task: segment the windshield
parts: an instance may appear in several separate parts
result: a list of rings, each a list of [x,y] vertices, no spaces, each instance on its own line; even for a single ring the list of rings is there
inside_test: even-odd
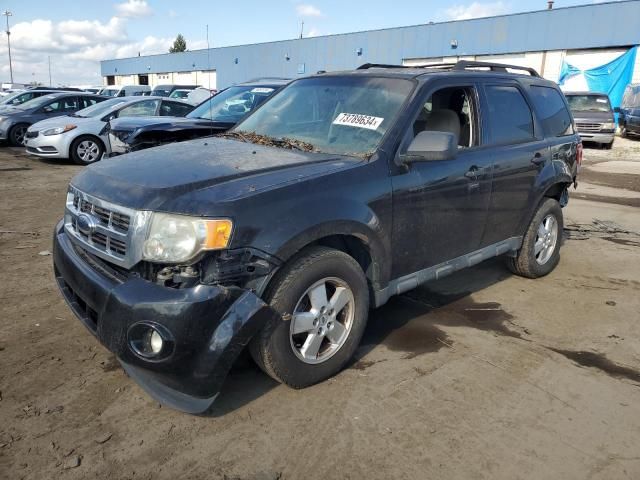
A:
[[[100,93],[100,95],[112,97],[114,97],[118,94],[119,90],[120,89],[108,88],[104,88]]]
[[[234,132],[246,135],[257,135],[275,140],[274,145],[281,146],[282,142],[295,143],[296,148],[306,145],[303,149],[326,153],[367,157],[373,153],[413,89],[414,83],[408,80],[399,79],[354,77],[323,77],[300,80],[290,85],[235,128]]]
[[[111,112],[117,109],[121,105],[127,101],[119,97],[118,99],[110,99],[103,102],[97,103],[91,106],[77,112],[72,116],[83,117],[97,117]]]
[[[228,88],[204,103],[200,105],[187,116],[189,118],[198,118],[221,122],[231,123],[235,124],[269,97],[276,89],[272,87],[237,86]]]
[[[612,110],[607,96],[599,95],[568,95],[567,98],[571,111],[587,111],[608,112]]]
[[[28,101],[16,107],[18,108],[23,109],[39,108],[43,106],[58,98],[58,95],[47,95],[38,97]]]

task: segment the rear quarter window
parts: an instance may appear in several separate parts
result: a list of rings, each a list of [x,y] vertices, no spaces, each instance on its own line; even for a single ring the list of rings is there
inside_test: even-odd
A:
[[[546,136],[551,137],[559,137],[573,134],[574,132],[570,114],[560,92],[553,88],[540,86],[532,86],[530,90],[531,98]]]

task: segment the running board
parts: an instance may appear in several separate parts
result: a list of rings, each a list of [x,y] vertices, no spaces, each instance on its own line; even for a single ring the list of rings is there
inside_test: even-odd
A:
[[[378,307],[386,303],[390,297],[409,291],[424,283],[442,278],[462,269],[473,266],[485,260],[505,254],[514,254],[521,246],[523,237],[512,237],[512,238],[493,244],[468,254],[390,281],[387,287],[381,290],[375,291],[375,306]]]

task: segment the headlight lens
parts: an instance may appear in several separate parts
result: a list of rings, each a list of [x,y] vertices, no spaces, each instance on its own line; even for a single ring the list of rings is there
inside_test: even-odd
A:
[[[188,261],[204,250],[217,250],[226,248],[229,243],[232,231],[232,221],[228,219],[208,219],[160,213],[154,213],[152,219],[147,238],[143,246],[143,259],[152,262],[159,262],[178,263]]]
[[[616,128],[616,124],[613,122],[602,123],[602,129],[614,129]]]
[[[76,128],[76,125],[66,125],[63,127],[57,127],[48,129],[43,131],[42,134],[46,136],[56,135],[61,134],[67,132]]]

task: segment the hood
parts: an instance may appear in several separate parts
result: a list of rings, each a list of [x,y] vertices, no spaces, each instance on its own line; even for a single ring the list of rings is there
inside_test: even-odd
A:
[[[118,130],[133,131],[146,126],[161,127],[184,126],[210,126],[211,122],[207,120],[181,117],[153,116],[146,117],[129,117],[112,120],[110,123],[110,129],[113,131]]]
[[[597,111],[573,111],[572,109],[572,114],[576,123],[595,123],[614,122],[614,115],[612,111],[603,112]]]
[[[325,154],[304,152],[264,146],[224,138],[208,138],[170,144],[103,160],[85,169],[70,182],[82,191],[113,203],[136,209],[189,213],[189,202],[184,199],[185,195],[198,190],[213,188],[212,194],[216,200],[223,201],[238,197],[244,191],[253,194],[286,182],[297,181],[312,175],[316,176],[362,162],[363,159]],[[236,182],[233,188],[222,188],[230,182]],[[177,211],[175,205],[182,205]]]
[[[31,131],[37,131],[45,129],[59,127],[64,126],[69,124],[80,125],[95,122],[97,118],[88,118],[65,116],[54,117],[45,119],[35,123],[28,129]]]
[[[14,106],[5,105],[1,105],[0,108],[0,115],[6,116],[18,113],[25,113],[28,111],[26,110],[20,109]]]

